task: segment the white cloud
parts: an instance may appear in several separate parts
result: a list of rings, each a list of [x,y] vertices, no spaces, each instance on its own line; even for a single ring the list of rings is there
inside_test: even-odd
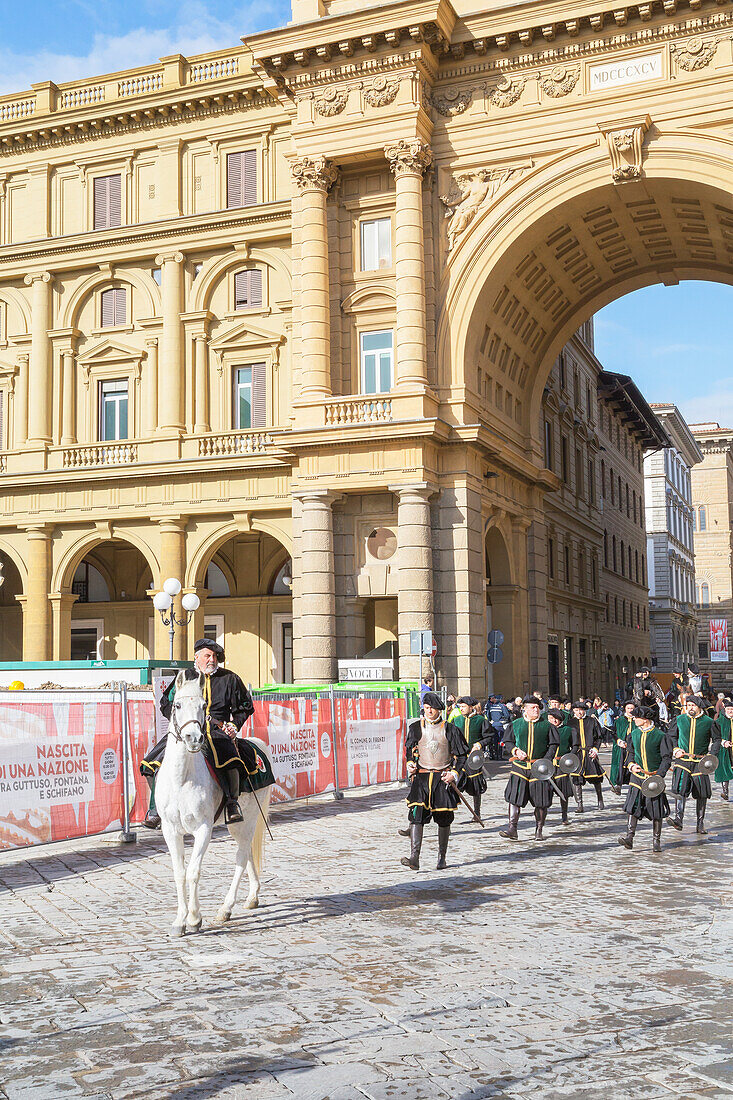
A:
[[[711,394],[695,396],[685,400],[677,398],[676,402],[687,422],[692,423],[717,422],[723,427],[733,427],[733,389],[728,390],[720,390]]]
[[[181,4],[176,14],[175,25],[157,28],[139,27],[121,35],[95,34],[86,53],[58,53],[48,50],[23,53],[0,47],[0,95],[27,90],[34,83],[51,80],[57,83],[97,76],[152,63],[162,56],[181,53],[188,56],[239,45],[241,35],[281,24],[289,18],[289,7],[280,0],[253,0],[231,11],[230,18],[224,21],[212,16],[203,4],[192,2]]]

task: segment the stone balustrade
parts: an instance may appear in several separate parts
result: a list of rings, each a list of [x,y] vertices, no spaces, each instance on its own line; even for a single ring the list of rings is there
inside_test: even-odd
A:
[[[228,456],[246,454],[265,453],[274,441],[271,432],[264,432],[254,431],[231,432],[222,434],[213,434],[201,436],[198,441],[200,457]]]
[[[326,426],[346,426],[354,424],[365,424],[383,422],[388,422],[392,420],[392,403],[389,398],[375,397],[369,397],[344,400],[330,401],[325,404],[325,420]]]
[[[61,453],[63,469],[91,468],[110,465],[126,465],[136,463],[138,455],[138,448],[136,443],[125,441],[126,442],[102,443],[86,446],[77,446],[64,448]]]

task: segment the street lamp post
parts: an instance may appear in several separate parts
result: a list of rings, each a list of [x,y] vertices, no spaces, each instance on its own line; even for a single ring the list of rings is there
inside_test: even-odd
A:
[[[169,578],[164,581],[163,590],[153,595],[153,603],[156,610],[160,613],[163,624],[169,628],[169,659],[173,661],[173,647],[176,628],[185,626],[190,622],[191,618],[200,605],[200,598],[194,593],[186,593],[182,598],[183,616],[177,616],[173,608],[173,599],[180,593],[182,586],[180,581],[176,578]]]

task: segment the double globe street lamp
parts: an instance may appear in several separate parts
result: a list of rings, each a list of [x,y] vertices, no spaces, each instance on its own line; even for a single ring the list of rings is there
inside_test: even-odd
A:
[[[162,590],[153,596],[153,604],[156,610],[160,613],[163,624],[168,627],[170,647],[169,660],[173,661],[173,650],[176,628],[188,625],[193,615],[200,605],[200,598],[194,593],[188,593],[184,594],[181,601],[183,610],[185,614],[181,616],[176,615],[173,605],[173,600],[181,592],[182,584],[177,578],[172,577],[165,580]]]

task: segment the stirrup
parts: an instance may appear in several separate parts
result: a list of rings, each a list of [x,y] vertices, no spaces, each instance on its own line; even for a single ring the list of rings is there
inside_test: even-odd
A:
[[[238,802],[236,799],[230,799],[226,801],[224,813],[225,823],[228,824],[242,822],[243,818],[242,812]]]

